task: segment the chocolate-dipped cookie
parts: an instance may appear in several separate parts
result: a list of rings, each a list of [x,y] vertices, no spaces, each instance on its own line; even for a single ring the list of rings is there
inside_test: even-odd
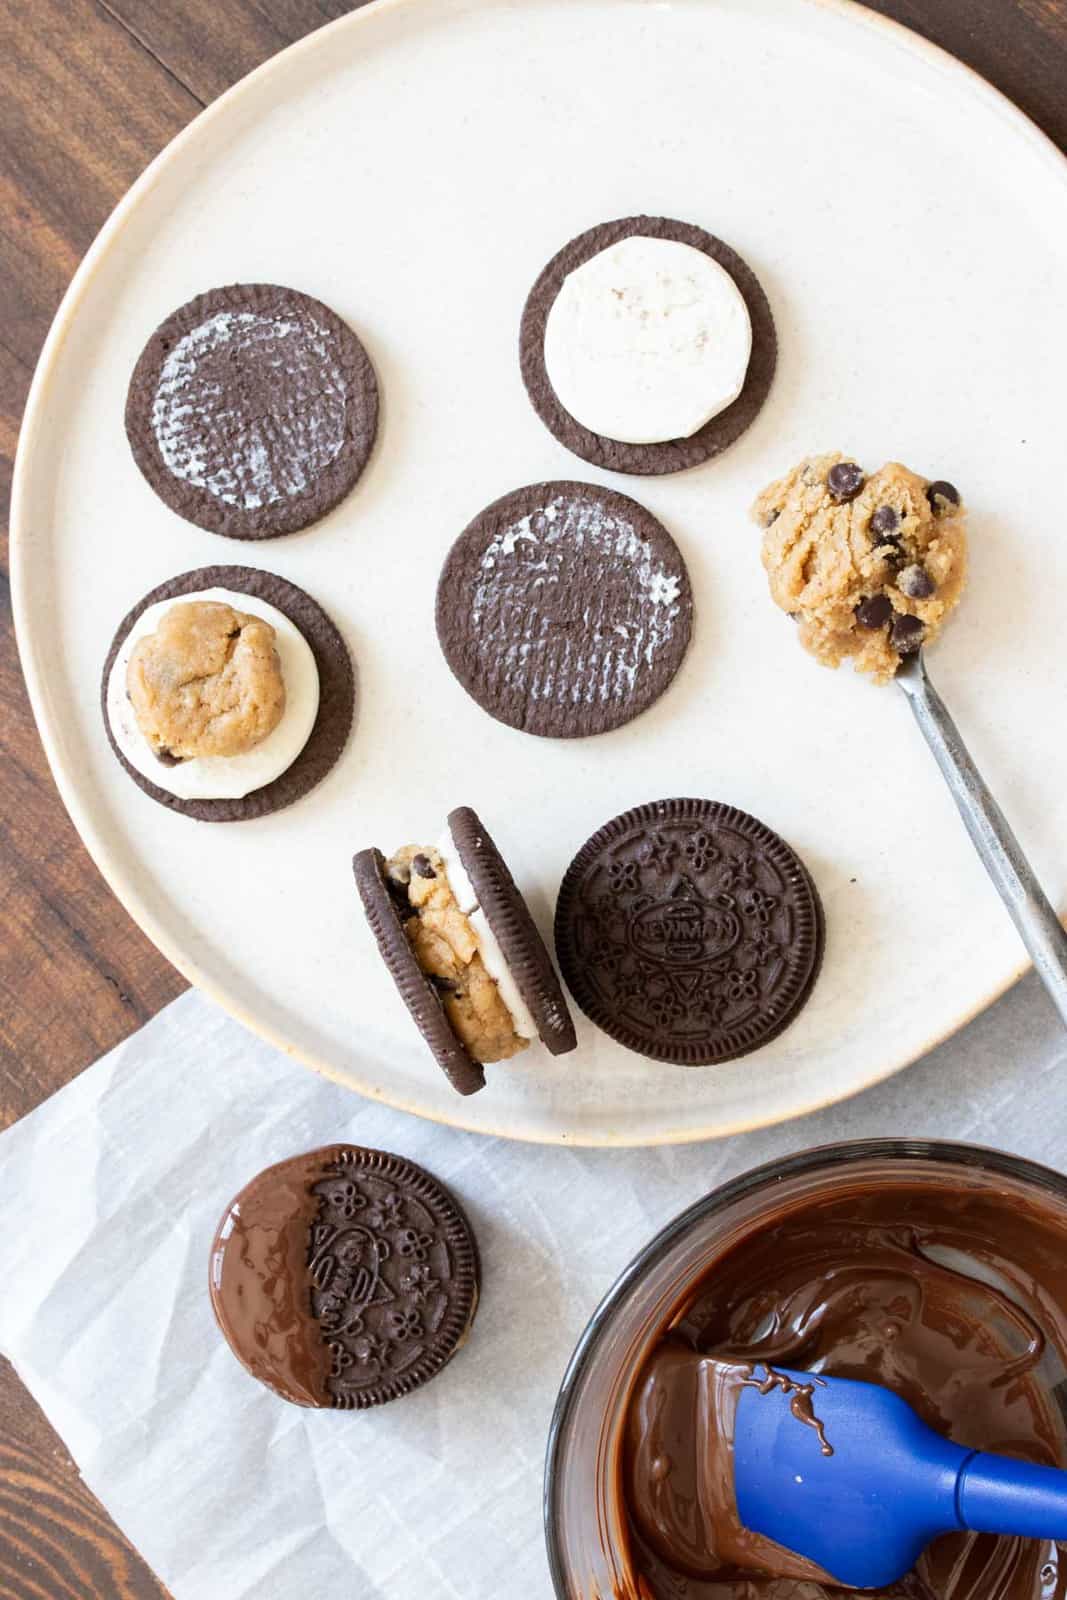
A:
[[[126,405],[126,431],[137,465],[160,498],[182,517],[206,529],[235,538],[262,539],[296,531],[323,517],[352,489],[368,461],[378,428],[378,386],[369,357],[357,336],[327,305],[296,290],[269,284],[239,284],[206,291],[171,314],[151,336],[132,374]]]
[[[690,639],[693,603],[686,563],[670,534],[649,511],[627,496],[588,483],[555,481],[530,485],[507,494],[482,511],[456,540],[445,562],[437,590],[436,615],[438,638],[451,670],[469,695],[496,720],[528,733],[555,738],[583,737],[612,730],[636,717],[664,693],[681,665]]]
[[[479,1299],[479,1264],[474,1234],[460,1205],[437,1179],[411,1161],[376,1150],[337,1144],[281,1162],[256,1176],[229,1205],[216,1232],[210,1258],[210,1293],[216,1318],[233,1352],[252,1375],[283,1399],[312,1408],[366,1409],[400,1397],[428,1382],[446,1365],[469,1334]]]
[[[566,1003],[547,951],[510,872],[487,830],[471,807],[451,811],[444,834],[435,846],[406,846],[387,859],[375,848],[363,850],[353,860],[355,881],[377,946],[417,1027],[452,1086],[462,1095],[477,1092],[485,1084],[484,1063],[510,1059],[538,1038],[553,1055],[575,1049],[576,1039]]]
[[[730,246],[695,225],[660,217],[634,216],[595,226],[565,245],[540,274],[527,299],[520,327],[520,359],[522,374],[531,403],[547,427],[564,446],[589,463],[614,471],[645,475],[670,473],[704,463],[732,444],[751,425],[767,398],[777,362],[777,336],[768,300],[753,271]],[[741,367],[739,393],[687,436],[671,438],[640,436],[644,442],[608,435],[587,425],[567,409],[553,386],[546,363],[546,335],[551,339],[553,311],[562,293],[573,291],[576,275],[629,239],[686,246],[720,268],[746,313],[750,336],[747,364]],[[647,357],[649,332],[659,325],[667,336],[653,383],[641,369],[633,374],[636,393],[670,395],[672,371],[679,389],[692,380],[692,368],[730,334],[712,319],[693,318],[693,305],[701,286],[682,283],[679,294],[662,304],[663,273],[652,263],[647,291],[643,296],[624,271],[617,285],[607,274],[599,290],[604,306],[576,306],[572,324],[576,332],[593,326],[630,328],[629,347],[605,350],[603,391],[610,402],[621,373],[632,370],[635,350]],[[723,391],[721,377],[712,374],[706,413]],[[691,337],[679,339],[675,330],[692,318]]]
[[[341,755],[353,723],[356,695],[355,673],[344,639],[326,613],[304,590],[277,576],[246,567],[220,566],[197,569],[166,581],[137,603],[119,625],[106,658],[101,681],[101,704],[106,732],[116,756],[134,782],[155,801],[195,820],[225,822],[263,817],[300,799],[325,777]],[[269,723],[261,720],[265,700],[276,712]]]
[[[606,823],[580,850],[565,875],[556,909],[555,934],[558,961],[571,993],[588,1016],[621,1044],[655,1059],[694,1067],[724,1062],[766,1045],[792,1021],[811,993],[822,960],[823,924],[820,901],[807,869],[789,845],[763,823],[732,806],[704,800],[676,799],[642,805]]]

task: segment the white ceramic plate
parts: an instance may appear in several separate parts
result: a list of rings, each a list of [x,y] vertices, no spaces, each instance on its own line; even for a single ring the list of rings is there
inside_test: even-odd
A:
[[[150,168],[104,228],[67,296],[40,363],[22,437],[14,505],[15,605],[25,672],[57,783],[91,854],[143,929],[189,978],[281,1047],[367,1094],[457,1125],[528,1139],[615,1144],[691,1140],[782,1119],[851,1093],[899,1068],[991,1000],[1020,970],[1021,950],[897,694],[809,664],[766,597],[748,506],[758,488],[808,450],[841,447],[872,467],[891,457],[959,483],[972,506],[973,578],[964,610],[933,658],[933,671],[1054,897],[1067,902],[1067,762],[1061,673],[1067,570],[1063,476],[1067,167],[1049,143],[1008,103],[949,57],[855,6],[823,0],[381,0],[272,60],[203,115]],[[669,1069],[623,1051],[581,1020],[579,1053],[552,1062],[541,1049],[493,1070],[482,1095],[460,1101],[424,1051],[372,946],[350,879],[353,849],[434,839],[449,807],[472,802],[495,832],[545,931],[568,859],[598,825],[633,803],[678,794],[726,799],[763,817],[804,854],[825,901],[829,934],[823,977],[801,1018],[763,1053],[714,1070]],[[758,423],[723,459],[683,476],[617,479],[572,459],[532,414],[519,377],[515,338],[526,289],[558,246],[595,222],[644,210],[698,222],[736,246],[763,279],[781,330],[780,374]],[[438,652],[433,625],[434,582],[451,540],[482,505],[522,482],[571,475],[614,484],[644,500],[675,534],[690,564],[699,615],[691,652],[671,691],[635,724],[593,741],[542,742],[496,725],[456,686]],[[304,585],[337,619],[360,666],[359,726],[339,767],[309,799],[262,822],[212,827],[173,816],[140,793],[114,761],[99,720],[99,670],[117,621],[144,592],[177,571],[221,561],[258,563]],[[127,379],[146,336],[169,311],[202,289],[236,280],[275,280],[321,297],[357,328],[374,357],[384,392],[383,434],[362,484],[331,517],[304,534],[258,545],[229,542],[177,519],[150,492],[131,460],[121,424]]]

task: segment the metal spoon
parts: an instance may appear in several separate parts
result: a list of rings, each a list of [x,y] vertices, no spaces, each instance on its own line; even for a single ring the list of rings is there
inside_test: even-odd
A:
[[[930,681],[921,651],[902,658],[895,680],[908,699],[915,718],[947,784],[977,852],[998,891],[1062,1020],[1067,1026],[1067,933],[1040,885],[1012,829],[979,772],[945,704]]]

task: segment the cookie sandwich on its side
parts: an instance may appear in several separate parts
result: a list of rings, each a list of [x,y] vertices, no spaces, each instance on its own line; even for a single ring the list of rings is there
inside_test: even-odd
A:
[[[353,860],[354,878],[377,946],[415,1023],[452,1087],[467,1096],[485,1085],[484,1063],[510,1059],[538,1038],[554,1056],[576,1048],[576,1035],[550,957],[508,868],[487,830],[471,807],[452,810],[445,831],[436,846],[406,846],[387,858],[376,847],[361,851]]]

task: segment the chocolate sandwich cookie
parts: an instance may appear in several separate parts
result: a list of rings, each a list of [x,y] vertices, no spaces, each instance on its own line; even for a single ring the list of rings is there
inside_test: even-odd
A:
[[[494,718],[514,728],[545,737],[570,738],[603,733],[624,724],[649,707],[669,686],[687,650],[692,624],[692,597],[686,564],[672,537],[649,511],[625,495],[587,483],[556,481],[526,486],[509,493],[483,510],[457,539],[446,560],[437,589],[436,622],[441,649],[460,684]]]
[[[554,1056],[575,1049],[576,1035],[551,960],[508,868],[489,833],[471,808],[462,806],[450,813],[446,829],[436,846],[406,846],[387,860],[378,849],[366,849],[353,858],[355,881],[378,948],[414,1021],[452,1086],[464,1096],[479,1091],[485,1084],[484,1063],[509,1059],[538,1037]]]
[[[126,431],[136,462],[152,488],[171,509],[200,527],[235,538],[260,539],[298,531],[324,516],[352,489],[368,461],[378,428],[378,386],[369,357],[353,331],[327,305],[295,290],[268,284],[239,284],[207,291],[174,312],[151,336],[133,371],[126,404]]]
[[[201,821],[232,822],[265,816],[300,799],[325,777],[342,753],[353,722],[356,693],[354,669],[344,640],[322,608],[301,588],[275,575],[237,565],[201,568],[168,580],[141,599],[121,622],[110,647],[102,674],[101,705],[109,742],[123,767],[146,794],[172,810]],[[167,718],[181,720],[183,731],[216,732],[239,712],[242,691],[255,710],[262,710],[264,679],[239,680],[237,654],[251,632],[274,636],[273,665],[269,644],[252,663],[274,680],[269,683],[281,708],[263,739],[253,736],[231,754],[187,755],[187,749],[215,749],[214,745],[183,746],[180,756],[161,742]],[[226,613],[232,637],[221,640],[222,658],[207,660],[190,653],[221,643],[205,637],[205,623],[213,622]],[[138,686],[147,705],[130,697],[131,671],[149,646],[161,652],[154,675],[146,669]]]
[[[758,1049],[783,1030],[806,1002],[817,976],[823,949],[823,918],[818,895],[806,868],[790,846],[760,821],[732,806],[704,800],[676,799],[643,805],[608,822],[584,846],[567,869],[557,905],[554,937],[561,970],[575,999],[590,1018],[620,1043],[653,1059],[693,1066],[717,1064]]]
[[[282,1162],[257,1175],[231,1203],[218,1226],[210,1255],[210,1294],[217,1321],[235,1355],[253,1376],[286,1401],[315,1408],[364,1409],[401,1397],[435,1377],[465,1341],[477,1310],[480,1264],[474,1234],[461,1207],[438,1179],[411,1161],[373,1149],[336,1144]]]
[[[732,248],[698,226],[661,217],[636,216],[598,225],[572,240],[549,262],[533,286],[523,312],[520,331],[520,362],[523,379],[533,407],[554,436],[574,454],[601,468],[637,475],[667,474],[707,462],[737,440],[753,422],[769,394],[777,362],[777,336],[769,302],[755,274]],[[751,331],[750,355],[739,392],[734,400],[687,436],[644,443],[627,442],[590,429],[566,409],[551,382],[546,364],[546,335],[552,310],[569,277],[602,253],[629,239],[675,241],[705,255],[720,266],[732,281],[744,305]],[[694,351],[708,344],[708,330],[694,329]],[[626,290],[617,290],[621,308],[626,304]],[[685,376],[684,350],[680,372]],[[655,303],[655,284],[650,295]]]

